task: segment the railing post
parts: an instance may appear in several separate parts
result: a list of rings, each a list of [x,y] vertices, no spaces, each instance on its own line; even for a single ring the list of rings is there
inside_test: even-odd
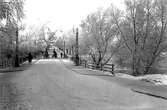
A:
[[[4,69],[5,67],[5,60],[1,61],[4,63],[2,64]]]
[[[11,57],[9,60],[9,65],[11,68],[12,63],[11,65]]]
[[[93,64],[93,69],[97,68],[96,67],[96,64],[94,62]]]
[[[1,65],[1,59],[0,62],[0,68],[3,68],[1,67],[2,63]]]
[[[87,68],[87,61],[85,59],[85,68]]]
[[[7,63],[6,59],[5,58],[4,63],[4,68],[8,67],[7,66],[6,62]]]
[[[110,65],[112,66],[112,74],[115,75],[114,70],[114,64]]]
[[[9,67],[10,66],[9,63],[9,59],[7,59],[7,66]]]
[[[4,68],[4,60],[2,60],[2,68]]]
[[[5,59],[5,67],[6,69],[8,65],[7,64],[7,59]]]
[[[4,67],[4,60],[3,59],[1,64],[3,69]]]
[[[101,72],[103,69],[103,67],[101,63],[100,66]]]
[[[21,64],[23,64],[23,57],[19,58],[21,59]]]

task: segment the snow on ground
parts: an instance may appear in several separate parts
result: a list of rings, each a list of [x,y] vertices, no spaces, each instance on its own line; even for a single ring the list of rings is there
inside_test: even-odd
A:
[[[157,74],[153,75],[146,75],[141,77],[141,80],[147,81],[155,84],[156,85],[167,85],[167,75],[160,74]]]
[[[116,73],[116,76],[124,78],[127,78],[133,80],[139,80],[148,82],[152,83],[156,85],[167,85],[167,74],[153,74],[141,76],[138,76],[138,77],[126,74],[120,73]],[[63,62],[68,63],[72,63],[72,61],[64,59],[62,59]],[[111,76],[113,75],[109,72],[104,72],[105,75],[111,75]],[[98,70],[94,70],[90,69],[88,70],[95,71],[100,71]],[[128,68],[122,68],[120,69],[124,69],[124,70]],[[118,67],[117,70],[119,69]]]
[[[148,82],[152,83],[156,85],[167,85],[167,75],[165,74],[154,74],[141,76],[137,77],[126,74],[118,73],[117,72],[116,76],[130,79],[135,80],[139,80]]]

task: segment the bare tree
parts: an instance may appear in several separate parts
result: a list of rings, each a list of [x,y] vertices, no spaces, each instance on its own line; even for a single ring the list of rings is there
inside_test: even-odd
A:
[[[82,29],[82,35],[85,37],[83,37],[85,40],[85,47],[88,48],[89,53],[92,59],[93,63],[95,63],[95,64],[97,68],[101,65],[103,66],[105,64],[109,62],[117,50],[119,49],[121,40],[120,39],[118,33],[118,32],[113,24],[111,23],[112,19],[109,18],[107,10],[103,11],[98,11],[89,15],[85,21],[83,21],[81,25]]]
[[[131,65],[133,72],[134,75],[147,74],[149,73],[151,68],[153,68],[155,64],[157,64],[159,58],[162,52],[165,50],[166,46],[166,36],[165,36],[167,20],[166,15],[167,17],[166,9],[166,5],[167,7],[165,0],[127,0],[125,3],[127,8],[126,13],[127,14],[122,14],[125,16],[122,16],[118,10],[111,11],[111,15],[115,20],[115,24],[120,33],[125,45],[124,45],[128,51],[130,56],[129,57],[131,61]],[[112,9],[114,9],[113,6]]]
[[[23,7],[23,5],[24,1],[22,0],[11,0],[5,1],[7,0],[1,0],[0,3],[0,32],[1,38],[0,38],[2,42],[7,42],[4,44],[8,44],[7,47],[3,48],[6,49],[8,52],[9,50],[14,48],[13,43],[14,45],[13,41],[15,41],[18,36],[18,31],[17,31],[19,28],[19,24],[24,16]]]
[[[51,29],[44,25],[45,26],[40,27],[38,34],[39,40],[38,38],[38,43],[42,44],[40,43],[42,43],[45,49],[49,49],[51,45],[54,45],[56,43],[57,39],[57,38],[56,34],[57,30],[55,31],[51,31]]]

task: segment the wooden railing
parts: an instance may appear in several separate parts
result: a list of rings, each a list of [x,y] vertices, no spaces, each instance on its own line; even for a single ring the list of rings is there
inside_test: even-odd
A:
[[[0,59],[0,69],[2,69],[10,67],[14,67],[15,63],[15,60],[13,59]],[[24,62],[28,59],[26,57],[20,57],[19,60],[19,64],[25,63]]]
[[[103,65],[100,65],[98,66],[93,63],[91,63],[85,60],[80,60],[80,65],[84,66],[85,68],[96,69],[98,70],[110,72],[114,75],[115,74],[114,70],[115,72],[114,68],[114,64],[106,64],[102,66]]]
[[[114,64],[105,64],[102,68],[103,71],[107,71],[112,73],[113,75],[114,73]]]
[[[3,68],[10,67],[14,65],[14,61],[11,59],[4,59],[0,60],[0,68]]]

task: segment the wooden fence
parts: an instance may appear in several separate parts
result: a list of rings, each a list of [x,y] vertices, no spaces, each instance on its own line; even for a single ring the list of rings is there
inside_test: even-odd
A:
[[[12,59],[1,59],[0,62],[0,68],[4,68],[11,67],[14,65],[14,60]]]
[[[2,69],[10,67],[14,67],[15,63],[15,60],[13,59],[0,59],[0,69]],[[19,60],[19,64],[25,63],[24,62],[28,59],[26,57],[20,57]]]
[[[94,64],[85,60],[81,60],[80,63],[80,65],[84,66],[85,68],[96,69],[98,70],[110,72],[114,75],[115,71],[114,73],[115,70],[114,69],[114,64],[106,64],[102,66],[103,65],[97,66]]]

